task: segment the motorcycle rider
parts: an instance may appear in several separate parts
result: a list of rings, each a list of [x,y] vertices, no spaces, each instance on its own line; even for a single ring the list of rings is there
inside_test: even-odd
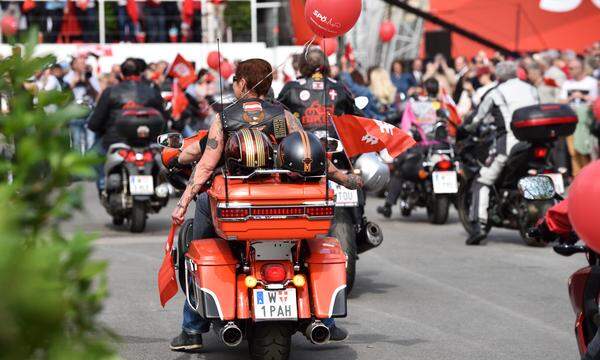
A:
[[[271,88],[272,76],[272,67],[267,61],[260,59],[252,59],[241,62],[237,67],[233,82],[233,88],[237,101],[222,112],[223,120],[219,114],[208,132],[205,150],[200,146],[189,146],[179,157],[179,163],[188,164],[199,160],[189,183],[172,215],[173,223],[183,224],[189,203],[197,196],[193,227],[193,239],[216,237],[212,222],[207,194],[200,192],[221,160],[228,137],[239,130],[251,128],[261,131],[276,142],[284,138],[289,133],[303,131],[300,122],[280,104],[271,102],[265,100]],[[202,348],[202,333],[209,332],[210,322],[194,312],[185,301],[183,312],[182,332],[171,341],[171,349],[177,351],[188,351]],[[359,176],[342,172],[330,163],[328,169],[328,177],[334,181],[340,183],[349,188],[356,189],[362,186],[362,181]],[[347,331],[335,325],[332,319],[324,322],[330,327],[332,341],[341,341],[347,338]]]
[[[362,112],[355,107],[352,94],[340,83],[330,77],[330,68],[325,55],[321,49],[315,47],[308,50],[300,56],[299,63],[300,79],[288,82],[281,91],[277,100],[288,108],[291,113],[301,121],[303,128],[307,131],[321,131],[326,130],[325,111],[327,106],[328,113],[338,115],[349,114],[362,116]]]
[[[144,107],[156,109],[162,114],[165,121],[165,127],[168,116],[165,110],[160,92],[141,80],[141,70],[136,60],[131,58],[126,60],[121,64],[122,81],[118,84],[104,90],[91,116],[88,124],[88,128],[95,133],[100,140],[96,142],[95,146],[98,153],[103,156],[107,153],[108,149],[111,145],[122,141],[115,123],[119,115],[123,109],[139,108]],[[99,171],[98,187],[99,191],[103,190],[103,181],[102,166]]]
[[[465,131],[474,132],[480,122],[493,121],[498,128],[495,152],[495,157],[490,164],[481,168],[477,179],[473,182],[472,191],[471,218],[473,231],[466,241],[466,245],[478,245],[486,238],[487,234],[484,230],[488,220],[488,213],[490,189],[501,174],[505,165],[511,150],[518,142],[511,129],[511,123],[513,112],[517,109],[539,103],[539,96],[536,88],[517,78],[517,64],[512,61],[503,61],[496,66],[496,75],[499,85],[488,92],[482,100],[471,123],[465,126]]]
[[[439,88],[439,83],[437,79],[433,78],[429,78],[423,84],[426,94],[425,96],[420,96],[415,99],[410,99],[409,106],[405,109],[401,123],[402,130],[408,133],[413,133],[413,137],[419,144],[394,160],[395,166],[395,172],[390,181],[384,205],[377,208],[377,212],[387,218],[391,218],[392,208],[396,203],[401,193],[402,187],[402,180],[398,171],[402,162],[409,153],[416,152],[422,152],[424,147],[432,143],[427,139],[427,134],[431,133],[437,120],[437,111],[440,105],[438,100]]]

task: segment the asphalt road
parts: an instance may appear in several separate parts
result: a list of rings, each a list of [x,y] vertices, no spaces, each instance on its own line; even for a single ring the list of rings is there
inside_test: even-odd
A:
[[[335,345],[313,346],[297,333],[294,337],[291,359],[373,359],[384,360],[457,359],[552,360],[579,359],[573,332],[574,317],[567,294],[567,280],[570,274],[585,264],[583,256],[564,258],[554,254],[551,249],[528,248],[520,240],[517,232],[493,229],[486,246],[468,247],[464,245],[465,234],[454,211],[447,225],[435,226],[428,224],[424,212],[420,211],[408,219],[401,218],[396,211],[392,219],[384,220],[373,211],[382,200],[370,198],[367,215],[382,225],[385,237],[384,245],[361,256],[355,288],[349,300],[349,317],[337,321],[352,333],[346,343]],[[170,208],[150,217],[145,234],[132,235],[124,229],[114,227],[99,203],[91,185],[86,185],[87,210],[68,225],[68,230],[78,229],[98,233],[96,256],[109,261],[110,295],[101,319],[121,337],[120,353],[124,359],[214,359],[223,360],[247,358],[247,345],[232,350],[219,343],[212,332],[205,336],[205,351],[193,355],[169,352],[169,340],[179,333],[183,296],[179,295],[163,309],[159,304],[156,281],[169,224]]]

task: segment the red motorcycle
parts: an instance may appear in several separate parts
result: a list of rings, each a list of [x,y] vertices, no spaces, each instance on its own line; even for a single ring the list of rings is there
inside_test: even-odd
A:
[[[327,236],[334,214],[333,192],[327,187],[325,176],[304,182],[290,182],[284,180],[290,173],[284,170],[256,170],[251,174],[243,176],[217,175],[210,184],[208,190],[214,226],[218,237],[191,242],[180,266],[180,279],[188,304],[203,317],[212,321],[219,338],[228,346],[236,347],[246,338],[252,359],[288,359],[291,348],[291,336],[299,330],[314,344],[323,344],[329,341],[329,328],[320,320],[346,316],[346,258],[338,240]]]

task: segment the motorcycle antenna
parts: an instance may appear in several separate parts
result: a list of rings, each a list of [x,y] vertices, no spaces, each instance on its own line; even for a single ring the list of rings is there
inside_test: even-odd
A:
[[[223,80],[221,68],[222,60],[221,56],[220,43],[220,37],[217,37],[217,49],[219,61],[219,80],[220,100],[221,104],[219,117],[220,117],[221,124],[223,132],[223,138],[225,135],[225,122],[224,115],[223,92]],[[227,153],[228,152],[224,151],[224,169],[225,191],[225,198],[226,208],[229,204],[228,183],[228,168]],[[225,138],[222,139],[225,141]]]
[[[325,119],[325,142],[326,146],[325,151],[327,152],[329,145],[329,121],[330,115],[328,105],[327,79],[327,73],[325,70],[328,62],[326,46],[326,41],[322,41],[323,53],[323,64],[319,70],[322,72],[323,80],[323,89],[324,105],[325,109],[324,113]],[[328,180],[327,175],[329,168],[329,164],[327,164],[325,174],[325,178],[326,182],[325,186],[326,188],[325,195],[325,199],[326,207],[329,202],[329,178]],[[307,49],[307,55],[308,53],[308,47]]]

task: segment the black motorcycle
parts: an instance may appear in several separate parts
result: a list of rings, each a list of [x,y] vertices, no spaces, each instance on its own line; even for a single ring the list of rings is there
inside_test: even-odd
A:
[[[517,185],[520,179],[534,175],[545,175],[553,179],[557,193],[564,193],[566,179],[566,169],[558,169],[553,163],[550,154],[556,139],[561,136],[568,136],[574,132],[577,122],[576,116],[569,106],[556,104],[543,104],[525,107],[515,111],[511,125],[514,135],[520,142],[512,148],[500,177],[491,189],[487,226],[483,230],[487,233],[494,227],[498,227],[518,230],[524,242],[530,246],[545,246],[545,242],[527,236],[527,232],[552,205],[554,201],[534,200],[527,200],[519,193]],[[457,208],[462,225],[470,235],[475,231],[470,215],[473,182],[477,179],[480,168],[494,161],[497,135],[500,129],[486,124],[480,126],[477,132],[458,141],[457,153],[461,166],[460,190],[457,201]]]
[[[400,211],[403,217],[409,217],[414,209],[418,207],[426,207],[429,221],[433,224],[443,224],[447,222],[450,205],[454,200],[459,189],[458,182],[458,164],[455,159],[455,153],[454,146],[449,136],[449,130],[450,124],[447,113],[443,110],[438,110],[438,119],[431,133],[426,135],[432,144],[425,146],[417,146],[409,150],[395,160],[395,165],[398,171],[396,176],[400,176],[402,184],[400,195]],[[421,139],[418,131],[414,128],[413,137],[419,142],[426,139]]]

